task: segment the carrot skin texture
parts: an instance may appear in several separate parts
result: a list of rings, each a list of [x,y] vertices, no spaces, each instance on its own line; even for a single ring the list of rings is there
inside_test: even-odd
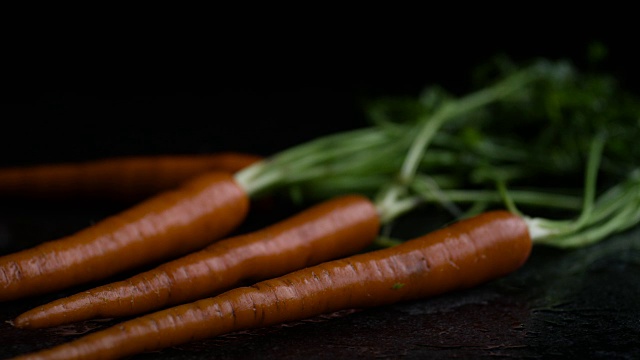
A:
[[[317,204],[289,218],[260,230],[219,241],[199,251],[161,265],[156,268],[125,280],[95,288],[69,297],[56,300],[20,315],[14,321],[15,326],[21,328],[42,328],[95,318],[108,318],[141,314],[169,306],[205,298],[244,281],[255,281],[282,275],[315,264],[356,253],[372,243],[379,232],[380,222],[376,208],[370,200],[361,195],[346,195]]]
[[[252,286],[233,289],[218,296],[178,306],[133,319],[62,345],[21,357],[16,359],[115,359],[143,352],[155,350],[245,329],[272,325],[311,317],[344,309],[373,307],[433,296],[446,292],[471,287],[505,275],[521,267],[530,255],[532,245],[527,226],[521,218],[508,212],[496,211],[474,217],[394,247],[332,261],[293,272],[284,276],[260,282]]]
[[[0,195],[9,197],[63,199],[82,197],[98,198],[125,201],[139,200],[169,189],[177,187],[189,179],[209,171],[221,171],[234,173],[262,159],[256,155],[232,152],[223,152],[203,155],[175,155],[137,156],[112,158],[76,163],[46,164],[18,167],[0,168]]]
[[[176,257],[201,248],[234,230],[247,216],[249,205],[249,198],[242,188],[235,182],[231,174],[214,172],[202,175],[188,182],[178,189],[162,193],[67,237],[43,243],[35,247],[0,257],[0,301],[7,301],[63,289],[72,286],[102,279],[128,269]]]

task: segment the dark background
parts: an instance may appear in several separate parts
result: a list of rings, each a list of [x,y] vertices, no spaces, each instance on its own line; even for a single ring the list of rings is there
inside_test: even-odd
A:
[[[387,32],[324,36],[323,32],[283,39],[277,34],[262,35],[253,33],[246,40],[221,42],[217,36],[209,43],[195,44],[145,54],[145,42],[140,41],[141,50],[128,54],[139,44],[134,40],[115,55],[106,50],[76,57],[73,53],[56,67],[54,54],[47,54],[33,65],[6,71],[28,86],[7,89],[0,99],[0,165],[19,164],[87,159],[127,154],[196,153],[229,150],[245,151],[267,155],[320,135],[367,125],[361,102],[379,96],[402,95],[414,96],[427,85],[439,84],[457,95],[473,90],[472,69],[498,54],[504,54],[519,62],[539,57],[569,59],[582,68],[592,68],[587,59],[590,44],[600,42],[608,49],[607,58],[596,68],[616,74],[625,88],[639,90],[638,59],[629,32],[606,30],[599,24],[585,21],[584,25],[567,26],[563,31],[529,31],[524,27],[484,29],[481,23],[457,35],[448,34],[449,28],[426,28],[424,35]],[[535,25],[544,29],[544,18]]]

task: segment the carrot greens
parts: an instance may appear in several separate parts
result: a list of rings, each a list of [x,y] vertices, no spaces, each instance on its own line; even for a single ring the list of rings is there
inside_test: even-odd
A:
[[[521,68],[501,58],[479,70],[477,78],[486,80],[487,73],[502,79],[462,98],[457,98],[440,87],[432,86],[415,98],[384,98],[368,104],[369,115],[373,123],[397,132],[408,131],[416,132],[416,137],[409,148],[398,173],[393,177],[366,176],[358,178],[339,176],[312,188],[322,194],[330,193],[331,189],[346,189],[350,181],[360,181],[377,194],[379,204],[393,204],[401,197],[419,197],[422,202],[438,204],[458,219],[473,216],[493,207],[503,206],[527,219],[536,243],[560,247],[586,246],[640,223],[639,152],[635,143],[640,136],[640,102],[631,94],[618,87],[614,78],[603,74],[579,72],[570,62],[539,59]],[[546,216],[524,215],[517,207],[525,207],[534,213]],[[396,241],[379,239],[379,244],[396,245]],[[418,130],[406,130],[414,123],[423,124]],[[568,220],[551,218],[558,215]]]
[[[559,247],[581,247],[599,241],[614,233],[626,230],[640,222],[640,186],[637,147],[633,145],[640,134],[640,103],[630,94],[616,87],[612,78],[603,75],[581,74],[567,62],[552,63],[544,59],[531,65],[538,77],[526,87],[504,101],[490,104],[458,127],[445,128],[434,136],[432,153],[440,152],[439,158],[420,169],[422,173],[414,177],[411,187],[426,200],[440,204],[457,218],[468,217],[500,204],[527,220],[534,242]],[[566,210],[572,220],[562,220],[524,215],[515,204],[532,208]],[[460,174],[456,182],[437,181],[437,171]],[[466,211],[460,208],[468,204],[472,204]],[[581,182],[579,175],[586,166]]]

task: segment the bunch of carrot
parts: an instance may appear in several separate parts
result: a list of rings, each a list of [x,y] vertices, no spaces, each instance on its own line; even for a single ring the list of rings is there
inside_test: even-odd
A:
[[[14,320],[17,327],[46,327],[98,317],[130,316],[156,311],[41,352],[18,357],[26,359],[72,359],[117,358],[235,331],[300,319],[344,309],[364,308],[431,296],[484,283],[518,269],[527,259],[535,242],[560,246],[584,246],[640,222],[640,183],[635,172],[596,198],[596,180],[605,151],[605,138],[594,135],[589,142],[588,153],[583,197],[576,207],[576,198],[538,191],[516,191],[507,188],[507,183],[517,178],[525,167],[529,158],[518,155],[512,145],[500,138],[481,150],[494,152],[498,145],[505,146],[498,157],[483,157],[482,152],[470,161],[481,161],[483,172],[473,174],[496,185],[494,190],[456,190],[455,168],[446,164],[450,156],[463,156],[466,148],[438,143],[459,130],[460,124],[474,124],[487,108],[503,101],[509,105],[526,96],[529,89],[548,79],[549,63],[512,74],[496,84],[459,99],[421,98],[424,111],[413,123],[389,121],[384,112],[375,112],[375,127],[321,138],[255,163],[232,175],[212,172],[195,178],[176,190],[160,194],[113,218],[70,238],[0,258],[0,282],[4,287],[2,299],[7,300],[36,294],[32,287],[51,292],[40,278],[58,276],[68,285],[98,280],[74,273],[78,267],[94,266],[99,276],[113,275],[99,266],[100,259],[154,243],[158,254],[144,260],[156,263],[182,253],[186,255],[118,283],[104,285],[26,312]],[[281,188],[304,194],[322,194],[323,201],[296,215],[264,229],[214,242],[240,223],[248,210],[248,197]],[[380,226],[426,202],[437,202],[453,212],[459,220],[432,233],[373,251],[365,251],[380,234]],[[516,203],[570,209],[581,208],[577,217],[570,222],[523,215],[516,207]],[[509,211],[483,211],[489,202],[503,202]],[[459,205],[470,202],[477,204],[464,213]],[[187,247],[184,238],[193,238],[197,244]],[[541,199],[555,199],[553,203],[541,204]],[[449,170],[439,178],[435,170]],[[346,195],[357,191],[371,196]],[[96,251],[96,256],[78,256]],[[245,281],[254,285],[236,287]]]

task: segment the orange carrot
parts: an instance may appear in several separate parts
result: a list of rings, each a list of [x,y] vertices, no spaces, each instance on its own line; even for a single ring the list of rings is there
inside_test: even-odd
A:
[[[13,197],[54,198],[86,197],[125,200],[129,201],[142,199],[158,192],[176,187],[188,179],[208,171],[225,171],[234,173],[260,160],[260,156],[233,152],[223,152],[206,155],[176,155],[142,156],[112,158],[76,163],[49,164],[4,168],[0,169],[0,195]]]
[[[373,203],[365,197],[357,195],[346,195],[323,202],[280,222],[255,232],[241,235],[217,242],[201,250],[125,280],[102,286],[54,301],[20,315],[14,320],[14,325],[21,328],[36,328],[54,326],[98,317],[105,318],[136,315],[154,310],[211,296],[243,281],[255,281],[280,275],[328,260],[356,253],[372,243],[378,234],[380,223],[377,211]]]
[[[121,213],[107,218],[70,236],[44,243],[32,248],[0,257],[0,302],[62,289],[75,285],[105,278],[121,271],[182,255],[202,247],[234,230],[244,219],[249,209],[249,199],[243,188],[238,185],[229,173],[208,173],[190,181],[180,188],[157,195]]]
[[[529,256],[532,246],[526,222],[518,216],[504,211],[495,211],[458,222],[448,227],[393,247],[328,262],[296,271],[280,277],[257,283],[253,286],[236,288],[215,297],[174,307],[133,319],[47,350],[21,356],[16,359],[115,359],[240,330],[298,320],[345,309],[373,307],[432,296],[449,291],[471,287],[507,274],[519,268]]]

